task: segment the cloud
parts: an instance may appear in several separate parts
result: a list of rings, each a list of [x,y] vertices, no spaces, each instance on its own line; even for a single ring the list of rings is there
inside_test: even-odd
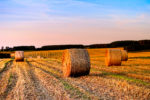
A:
[[[22,19],[22,21],[26,20],[24,21],[30,20],[28,21],[35,20],[40,20],[44,19],[43,20],[48,18],[48,14],[47,13],[51,12],[55,12],[47,6],[48,5],[43,3],[37,2],[33,2],[33,0],[29,1],[31,0],[25,0],[27,1],[21,0],[23,1],[17,0],[11,0],[13,1],[9,3],[13,4],[10,6],[9,7],[7,3],[4,3],[2,7],[0,7],[1,11],[0,12],[0,21],[18,21],[16,20],[21,21]],[[4,12],[1,12],[2,11]]]
[[[115,25],[118,25],[121,26],[119,25],[124,26],[129,26],[136,25],[134,26],[142,25],[146,25],[144,26],[149,25],[150,25],[150,19],[149,21],[150,15],[146,13],[142,13],[134,16],[122,15],[109,15],[111,16],[113,21],[115,21],[113,22],[117,24]]]
[[[2,8],[3,14],[1,11],[0,15],[0,21],[2,22],[7,21],[11,22],[9,21],[51,21],[55,20],[56,22],[61,21],[65,21],[75,19],[75,20],[80,18],[81,17],[87,18],[94,15],[95,16],[98,16],[99,18],[99,15],[102,16],[102,14],[98,14],[96,15],[97,11],[96,11],[97,9],[96,4],[91,3],[82,1],[72,0],[11,0],[11,4],[15,6],[9,6],[6,4],[5,3],[3,7],[0,7],[1,10]]]

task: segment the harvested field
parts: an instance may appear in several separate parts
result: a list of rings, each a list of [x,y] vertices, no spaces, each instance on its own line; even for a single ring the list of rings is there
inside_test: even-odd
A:
[[[105,66],[105,49],[88,49],[91,61],[91,67],[90,74],[86,76],[77,77],[77,78],[63,78],[62,61],[62,56],[63,50],[50,51],[30,52],[25,52],[25,62],[16,62],[11,59],[4,59],[0,60],[0,100],[40,100],[120,100],[150,100],[150,57],[147,55],[150,55],[150,51],[134,52],[129,52],[129,56],[128,61],[123,61],[121,66],[111,66],[109,67]],[[42,59],[35,58],[38,56],[45,57]]]

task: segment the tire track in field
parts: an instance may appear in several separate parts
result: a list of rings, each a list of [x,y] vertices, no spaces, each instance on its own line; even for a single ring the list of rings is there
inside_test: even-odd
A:
[[[47,89],[50,93],[52,96],[53,94],[54,100],[68,100],[68,97],[67,99],[66,94],[62,88],[62,87],[58,79],[57,79],[44,70],[40,69],[41,68],[33,64],[33,61],[32,63],[28,62],[30,66],[34,67],[35,69],[35,73],[37,77],[38,75],[38,77],[42,83],[42,84],[46,89],[47,87]]]
[[[80,91],[84,91],[85,92],[89,95],[93,95],[91,96],[94,97],[97,99],[111,99],[111,95],[110,97],[104,95],[100,95],[103,93],[99,93],[95,92],[92,90],[93,86],[91,87],[90,85],[90,88],[88,84],[87,86],[87,83],[83,80],[85,79],[81,80],[79,79],[81,78],[75,78],[71,77],[73,78],[66,78],[65,81],[71,84],[75,87],[79,89]],[[61,65],[62,64],[57,64],[57,62],[53,63],[55,62],[51,62],[56,66],[52,66],[52,64],[47,62],[48,61],[41,61],[40,63],[38,62],[35,63],[41,64],[45,66],[47,66],[47,67],[59,72],[60,74],[61,76],[62,74],[61,68],[62,70]],[[112,98],[113,100],[113,97]]]
[[[127,97],[129,97],[126,99],[132,99],[132,98],[136,99],[140,99],[144,98],[146,99],[150,98],[150,90],[146,88],[141,87],[143,88],[137,86],[131,85],[125,81],[116,80],[114,79],[110,79],[102,77],[95,75],[96,74],[92,72],[89,76],[84,76],[77,78],[67,78],[66,80],[72,84],[73,84],[78,87],[83,89],[96,96],[101,97],[100,99],[123,99]],[[61,68],[57,68],[60,66],[52,66],[55,67],[58,69],[60,69]],[[45,66],[47,65],[46,63]]]
[[[6,62],[3,69],[0,71],[0,81],[3,76],[3,74],[4,76],[6,72],[7,74],[7,72],[11,67],[13,63],[13,60],[9,60],[11,61]]]
[[[81,91],[85,92],[89,95],[93,95],[91,96],[94,97],[98,99],[102,99],[105,98],[106,100],[106,97],[103,97],[96,94],[98,93],[93,92],[90,86],[89,88],[84,81],[85,80],[81,81],[83,80],[79,80],[79,78],[66,78],[65,81],[71,84],[75,87],[77,88]],[[62,74],[62,70],[61,72],[62,68],[60,67],[61,65],[62,64],[57,64],[57,62],[52,62],[55,66],[55,67],[51,65],[53,64],[51,64],[46,61],[42,61],[38,62],[37,61],[35,62],[44,66],[47,66],[49,68],[59,72],[61,74],[59,75],[61,78]]]
[[[85,79],[85,78],[77,77],[79,78],[66,78],[66,81],[71,84],[75,87],[76,87],[82,90],[83,91],[85,91],[89,93],[89,94],[93,94],[95,96],[100,98],[98,99],[114,99],[114,97],[109,95],[109,92],[106,92],[109,91],[109,87],[108,89],[107,86],[105,84],[101,85],[99,86],[101,87],[93,88],[97,86],[95,85],[90,85],[94,83],[90,82],[86,82]],[[56,61],[55,63],[55,65],[53,61],[52,64],[47,62],[45,63],[45,61],[41,61],[42,64],[43,63],[44,66],[44,62],[46,67],[47,65],[49,69],[50,68],[56,71],[58,70],[61,70],[61,64],[58,64],[58,66]],[[97,92],[101,89],[103,91],[99,92]],[[105,92],[103,88],[107,89],[105,90],[107,91]],[[87,76],[83,76],[81,77],[85,77]],[[41,64],[39,62],[36,63],[38,63]],[[54,65],[52,65],[53,63]],[[62,71],[58,71],[60,72]],[[102,83],[104,83],[103,81]],[[54,67],[51,67],[52,66]]]
[[[5,100],[10,92],[15,88],[17,81],[18,76],[17,75],[16,73],[10,73],[10,74],[7,85],[5,90],[1,95],[1,97]]]
[[[0,99],[2,99],[6,98],[6,95],[13,89],[9,87],[11,87],[12,86],[13,87],[11,83],[10,82],[9,78],[10,80],[10,73],[13,66],[12,61],[8,61],[4,68],[0,74]]]
[[[46,89],[44,88],[43,87],[40,83],[36,76],[35,76],[32,68],[30,68],[30,66],[25,62],[17,62],[16,65],[16,69],[19,77],[18,80],[17,84],[14,90],[9,96],[8,100],[12,100],[14,99],[21,100],[19,99],[24,100],[51,100],[54,98],[50,97],[50,96]]]
[[[26,78],[26,74],[25,71],[21,68],[25,67],[25,63],[23,62],[15,62],[15,68],[16,72],[18,75],[18,82],[17,80],[16,86],[13,90],[8,96],[7,99],[10,100],[15,100],[13,99],[20,100],[34,100],[37,99],[33,97],[35,97],[32,86],[31,86],[29,81],[28,78],[27,76]]]
[[[49,69],[53,69],[53,70],[52,72],[47,70],[44,70],[44,69],[39,67],[39,69],[43,70],[44,72],[48,72],[46,73],[50,74],[55,77],[63,83],[65,83],[72,86],[73,87],[72,90],[74,88],[78,90],[79,92],[80,90],[81,96],[86,95],[89,100],[90,98],[93,99],[101,99],[101,98],[96,96],[90,92],[88,91],[86,91],[88,90],[82,87],[76,86],[78,85],[73,83],[75,82],[69,82],[73,80],[71,80],[69,81],[65,79],[60,76],[61,73],[59,73],[61,71],[57,72],[60,74],[58,76],[58,74],[54,72],[54,70],[57,70],[55,69],[60,70],[54,67],[51,68],[51,66],[49,66],[45,64],[45,65],[42,66],[48,66]],[[40,66],[40,64],[36,62],[34,62],[38,64],[35,66]],[[70,85],[70,83],[71,83],[71,84]],[[71,91],[71,90],[70,89],[70,91]],[[73,94],[72,93],[72,95],[73,95]]]
[[[41,83],[41,82],[37,76],[36,74],[35,76],[35,69],[32,67],[34,66],[32,66],[28,63],[27,62],[29,69],[27,70],[28,72],[29,77],[30,75],[30,80],[34,83],[32,84],[34,88],[34,89],[37,99],[38,100],[52,100],[53,99],[54,100],[54,98],[51,92],[50,94],[49,92]]]

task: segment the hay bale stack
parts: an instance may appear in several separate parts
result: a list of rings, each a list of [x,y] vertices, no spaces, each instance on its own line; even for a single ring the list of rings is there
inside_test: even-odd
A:
[[[15,54],[15,60],[16,62],[20,61],[24,61],[24,51],[16,51]]]
[[[63,66],[63,73],[64,77],[71,77],[69,76],[74,77],[85,75],[88,75],[90,72],[90,60],[88,52],[86,49],[68,49],[64,51],[62,60]]]
[[[128,54],[126,50],[121,50],[122,57],[122,61],[127,61],[128,59]]]
[[[120,49],[109,49],[107,50],[106,51],[106,56],[105,60],[106,66],[120,66],[121,64],[121,60],[122,56],[121,51]]]

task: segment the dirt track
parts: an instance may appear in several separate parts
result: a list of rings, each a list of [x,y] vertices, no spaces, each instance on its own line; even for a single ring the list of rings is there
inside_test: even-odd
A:
[[[0,72],[0,100],[53,100],[68,100],[79,99],[92,100],[101,99],[108,100],[121,99],[125,100],[129,99],[146,100],[150,99],[150,89],[148,88],[141,87],[130,84],[125,81],[122,81],[114,79],[106,78],[102,76],[101,72],[91,72],[89,76],[85,76],[77,78],[64,78],[62,77],[61,64],[57,62],[49,62],[42,60],[27,60],[29,61],[21,62],[14,62],[7,64],[8,65],[3,68],[5,69]]]

